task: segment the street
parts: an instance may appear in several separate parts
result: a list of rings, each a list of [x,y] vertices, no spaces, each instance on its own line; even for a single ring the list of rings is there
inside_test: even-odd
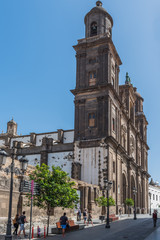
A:
[[[90,239],[95,240],[120,240],[124,239],[131,240],[142,240],[144,239],[152,233],[157,228],[153,228],[153,224],[152,219],[146,219],[140,219],[134,220],[130,219],[124,220],[111,223],[111,228],[106,230],[105,225],[103,225],[97,226],[78,231],[72,232],[66,234],[65,239],[74,240],[86,240]],[[63,239],[62,235],[57,235],[52,237],[50,237],[54,240]],[[158,227],[160,224],[160,220],[158,220],[157,225]]]
[[[160,233],[160,220],[158,219],[156,228],[153,227],[153,220],[144,216],[145,218],[140,217],[140,214],[138,220],[134,220],[131,218],[110,223],[111,228],[110,229],[106,229],[104,224],[100,225],[94,224],[94,226],[86,227],[85,229],[67,233],[66,234],[64,239],[73,240],[89,240],[87,239],[96,240],[125,240],[123,239],[132,240],[155,240],[159,239]],[[50,239],[56,240],[63,239],[63,235],[54,235],[50,234],[49,237],[45,238],[45,240],[52,240]],[[5,235],[0,235],[0,240],[4,240],[5,239]],[[13,239],[17,240],[18,238],[14,236]],[[24,239],[23,235],[21,235],[21,239],[23,239]],[[39,239],[44,240],[43,236]],[[153,234],[151,233],[154,232]]]

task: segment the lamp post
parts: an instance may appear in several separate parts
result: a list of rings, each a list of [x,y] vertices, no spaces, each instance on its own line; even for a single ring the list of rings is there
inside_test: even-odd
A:
[[[136,217],[136,202],[135,204],[136,200],[136,197],[137,191],[136,187],[133,187],[134,201],[134,220],[138,219]]]
[[[9,208],[8,217],[7,228],[6,233],[5,240],[11,240],[12,238],[11,226],[12,226],[11,218],[12,214],[12,204],[13,186],[13,174],[18,172],[20,174],[24,174],[24,173],[27,169],[28,164],[28,160],[23,157],[19,160],[20,162],[21,167],[21,171],[17,168],[14,167],[14,161],[17,156],[17,148],[14,146],[12,149],[11,155],[12,161],[10,167],[10,171],[9,168],[3,169],[2,166],[3,165],[7,162],[6,161],[7,156],[9,156],[5,151],[1,149],[0,152],[0,170],[3,170],[5,172],[11,172],[10,190],[9,203]]]
[[[151,192],[149,192],[150,204],[150,211],[149,215],[151,215]]]
[[[112,182],[107,180],[108,179],[104,179],[104,186],[106,190],[107,194],[107,217],[106,226],[104,227],[109,228],[110,228],[109,219],[109,190],[110,190],[112,186]]]

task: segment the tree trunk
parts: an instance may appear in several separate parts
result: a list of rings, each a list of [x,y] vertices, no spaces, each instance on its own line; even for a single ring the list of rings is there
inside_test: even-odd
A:
[[[128,206],[128,218],[130,215],[130,206]]]
[[[48,217],[47,224],[47,237],[49,232],[50,216],[50,206],[48,205],[47,213]]]

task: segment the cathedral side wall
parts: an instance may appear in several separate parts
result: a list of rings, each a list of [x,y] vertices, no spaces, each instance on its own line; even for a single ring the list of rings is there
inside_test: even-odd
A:
[[[40,154],[35,154],[31,155],[26,155],[26,157],[29,161],[28,164],[34,166],[39,165],[40,164],[41,156]],[[23,156],[18,156],[18,160],[19,159]]]
[[[96,147],[94,148],[85,148],[81,149],[81,154],[80,163],[82,164],[81,173],[81,180],[91,184],[94,184],[99,185],[101,181],[103,185],[103,183],[102,178],[103,180],[103,169],[106,168],[104,161],[105,161],[105,157],[107,156],[107,151],[105,148],[101,147]]]
[[[61,167],[62,170],[68,173],[71,178],[72,164],[73,159],[72,161],[72,159],[68,159],[68,156],[72,154],[73,156],[73,152],[59,152],[57,153],[49,153],[48,156],[48,166],[51,168],[54,164],[54,166],[58,166]]]

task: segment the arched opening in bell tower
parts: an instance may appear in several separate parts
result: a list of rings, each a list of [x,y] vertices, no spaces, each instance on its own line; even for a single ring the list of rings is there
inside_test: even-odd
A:
[[[91,37],[97,35],[97,23],[96,22],[92,22],[91,27]]]

